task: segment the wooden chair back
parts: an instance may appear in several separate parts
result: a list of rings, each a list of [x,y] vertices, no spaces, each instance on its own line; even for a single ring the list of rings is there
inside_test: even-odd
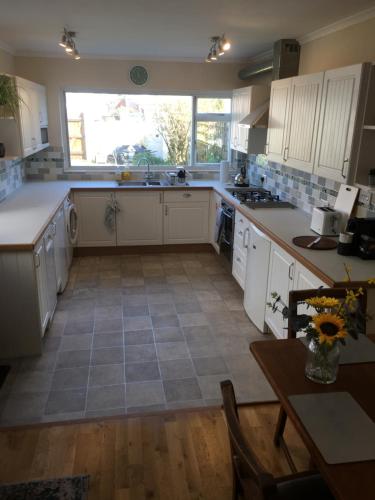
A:
[[[288,338],[296,338],[297,334],[293,320],[290,319],[297,315],[298,307],[298,303],[314,296],[328,296],[344,300],[346,296],[346,288],[320,288],[319,289],[301,290],[296,290],[289,292],[289,309],[288,332]],[[359,318],[361,331],[366,335],[366,322],[367,300],[367,294],[366,289],[362,289],[364,293],[358,297],[359,308],[362,317]],[[357,292],[359,288],[350,288],[355,292]],[[349,283],[347,287],[351,287]]]
[[[232,383],[229,379],[220,383],[223,400],[223,406],[227,424],[228,430],[231,454],[233,474],[233,498],[238,498],[238,494],[241,493],[242,497],[250,500],[270,500],[277,497],[277,489],[274,477],[264,469],[247,443],[242,433],[240,425],[235,395]]]

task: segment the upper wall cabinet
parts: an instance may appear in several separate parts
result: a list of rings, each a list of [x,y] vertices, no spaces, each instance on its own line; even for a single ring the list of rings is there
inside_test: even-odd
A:
[[[48,123],[46,93],[46,87],[19,77],[15,77],[15,80],[20,98],[19,114],[16,120],[0,120],[0,134],[8,156],[19,156],[26,157],[39,151],[48,146],[48,133],[47,131]]]
[[[370,76],[375,70],[371,64],[365,63],[314,74],[295,77],[272,82],[266,153],[270,160],[317,175],[345,183],[367,178],[363,170],[368,170],[375,154],[373,141],[365,141],[368,136],[365,131],[375,129],[375,127],[367,126],[366,121],[372,122],[368,111],[373,102],[372,91],[375,85],[370,83]]]
[[[268,133],[266,151],[270,159],[308,172],[313,170],[316,141],[323,80],[323,73],[314,74],[275,81],[272,85]]]
[[[239,125],[239,122],[267,101],[269,97],[270,89],[266,86],[255,85],[233,90],[232,101],[231,138],[231,149],[247,154],[250,153],[262,153],[264,149],[264,145],[265,129],[251,129]],[[263,142],[261,137],[259,136],[263,136]]]
[[[352,160],[352,149],[360,91],[361,78],[364,69],[362,64],[325,71],[323,89],[315,167],[315,174],[342,182],[347,181]]]

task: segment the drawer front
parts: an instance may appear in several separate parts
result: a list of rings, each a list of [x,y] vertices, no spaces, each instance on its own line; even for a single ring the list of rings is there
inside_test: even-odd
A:
[[[177,202],[175,203],[188,202],[205,202],[209,203],[210,192],[207,190],[187,190],[175,189],[177,190],[164,191],[164,203],[170,203]]]
[[[233,260],[232,273],[234,277],[241,287],[243,290],[245,286],[246,268],[246,259],[244,253],[238,249],[234,248],[233,256]]]

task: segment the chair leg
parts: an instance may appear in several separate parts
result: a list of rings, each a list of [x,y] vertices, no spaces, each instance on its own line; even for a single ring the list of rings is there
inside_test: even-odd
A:
[[[285,427],[287,418],[287,414],[286,413],[282,407],[280,407],[280,409],[278,419],[274,436],[274,442],[275,446],[279,447],[281,439],[282,439]]]

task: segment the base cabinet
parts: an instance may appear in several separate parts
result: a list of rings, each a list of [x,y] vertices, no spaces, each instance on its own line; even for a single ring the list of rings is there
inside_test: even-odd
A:
[[[115,196],[117,204],[116,219],[117,245],[161,245],[163,241],[163,207],[162,203],[163,199],[161,191],[157,192],[153,191],[152,192],[138,191],[140,192],[116,193]]]
[[[169,203],[164,205],[164,244],[208,243],[208,237],[209,204],[204,202],[179,202],[175,203]]]
[[[78,219],[78,240],[77,245],[83,247],[108,246],[116,246],[116,216],[114,208],[114,196],[113,192],[107,191],[93,191],[91,192],[81,192],[75,193],[74,198]],[[106,212],[109,206],[113,208],[112,216],[106,220]]]

